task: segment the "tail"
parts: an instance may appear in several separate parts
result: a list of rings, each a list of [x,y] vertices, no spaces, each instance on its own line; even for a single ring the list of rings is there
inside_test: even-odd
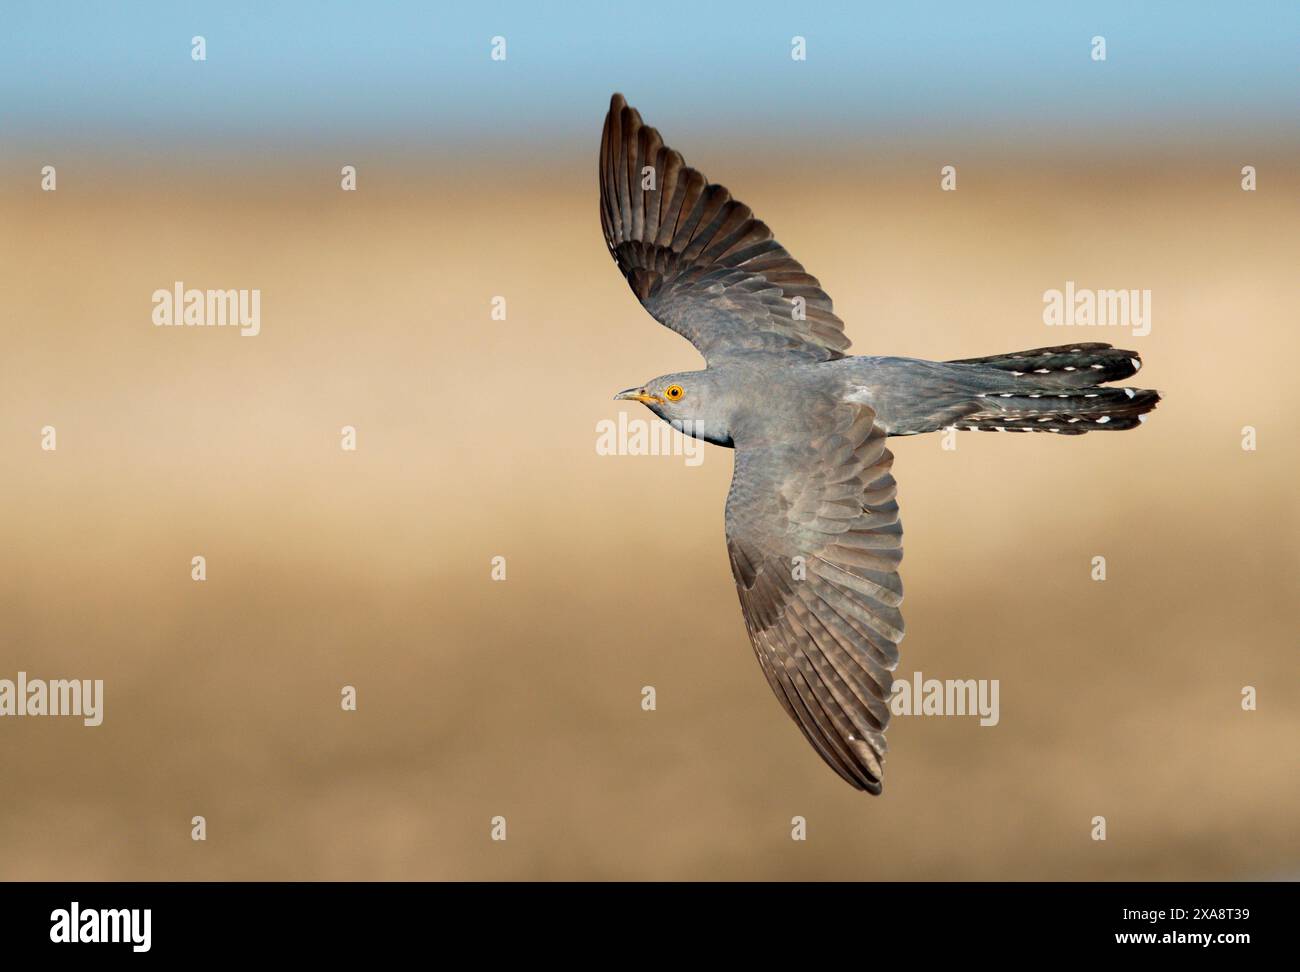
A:
[[[974,409],[952,420],[951,425],[970,430],[1033,431],[1075,434],[1098,430],[1127,430],[1139,425],[1162,397],[1157,391],[1124,387],[1100,387],[1104,383],[1130,378],[1141,368],[1141,357],[1135,352],[1118,349],[1098,342],[1036,349],[1009,354],[949,362],[980,367],[981,385],[988,389],[979,394]]]

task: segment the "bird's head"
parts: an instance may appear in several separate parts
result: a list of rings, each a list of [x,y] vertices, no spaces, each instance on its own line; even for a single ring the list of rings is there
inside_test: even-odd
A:
[[[639,401],[658,416],[686,434],[720,444],[731,445],[728,401],[715,377],[705,372],[690,372],[666,375],[651,380],[644,385],[627,389],[614,396],[615,401]]]

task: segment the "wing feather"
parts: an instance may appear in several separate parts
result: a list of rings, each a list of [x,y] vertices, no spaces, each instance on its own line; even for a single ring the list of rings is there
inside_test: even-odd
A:
[[[783,706],[821,757],[852,786],[874,793],[881,792],[892,679],[904,630],[901,613],[902,585],[896,570],[903,552],[891,456],[872,410],[863,404],[823,402],[811,416],[822,432],[803,444],[736,442],[736,466],[726,516],[728,548],[747,628],[762,671]]]
[[[771,230],[722,186],[709,183],[699,171],[687,166],[679,153],[665,146],[658,131],[644,124],[638,112],[615,93],[604,124],[599,159],[601,225],[610,252],[641,304],[660,322],[687,338],[710,360],[748,351],[786,351],[816,360],[836,360],[849,345],[831,300],[818,283],[773,237]],[[643,172],[652,169],[653,183],[646,187]]]

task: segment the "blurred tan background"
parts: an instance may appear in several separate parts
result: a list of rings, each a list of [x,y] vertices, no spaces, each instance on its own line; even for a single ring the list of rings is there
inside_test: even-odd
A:
[[[30,170],[6,172],[0,191],[4,348],[0,361],[0,676],[104,678],[105,724],[48,718],[0,719],[0,877],[8,879],[1217,879],[1294,877],[1300,870],[1296,629],[1296,267],[1300,262],[1300,155],[1258,152],[1260,191],[1241,191],[1238,158],[998,157],[959,160],[959,191],[940,193],[933,158],[677,146],[754,208],[835,299],[856,351],[950,359],[1083,340],[1106,340],[1143,353],[1142,383],[1167,397],[1142,430],[1074,437],[961,434],[952,453],[934,436],[893,440],[904,523],[907,634],[899,674],[1001,680],[1001,724],[958,718],[895,718],[883,798],[854,793],[822,764],[775,702],[750,653],[723,548],[722,513],[732,455],[710,446],[699,469],[673,457],[597,456],[595,423],[618,416],[613,391],[698,362],[694,350],[641,311],[607,256],[599,233],[591,151],[514,168],[478,161],[362,164],[358,193],[339,192],[335,165],[60,170],[58,192],[42,194]],[[152,326],[150,294],[179,280],[198,288],[261,288],[262,334]],[[1091,288],[1151,288],[1154,326],[1144,339],[1119,328],[1055,329],[1042,324],[1042,293],[1072,280]],[[38,448],[43,425],[58,427],[58,452]],[[357,686],[359,711],[339,710],[344,684]],[[492,816],[508,818],[508,841],[489,840]],[[341,426],[358,428],[357,452],[340,450]],[[791,816],[807,817],[808,841],[790,840]],[[189,579],[194,554],[207,556],[208,581]],[[194,814],[208,819],[207,842],[189,839]],[[1108,558],[1108,581],[1089,579],[1094,555]],[[1244,685],[1258,688],[1259,711],[1241,711]],[[1242,426],[1258,428],[1258,451],[1241,450]],[[1108,841],[1089,839],[1094,815],[1107,817]],[[489,580],[494,555],[507,557],[508,580]],[[640,710],[643,685],[657,688],[658,711]],[[508,298],[508,320],[489,319],[494,295]]]

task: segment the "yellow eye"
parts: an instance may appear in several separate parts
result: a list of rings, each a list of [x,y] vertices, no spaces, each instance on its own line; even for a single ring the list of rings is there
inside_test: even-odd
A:
[[[664,396],[668,401],[675,402],[681,400],[684,396],[684,391],[680,385],[673,384],[667,387],[664,392]]]

